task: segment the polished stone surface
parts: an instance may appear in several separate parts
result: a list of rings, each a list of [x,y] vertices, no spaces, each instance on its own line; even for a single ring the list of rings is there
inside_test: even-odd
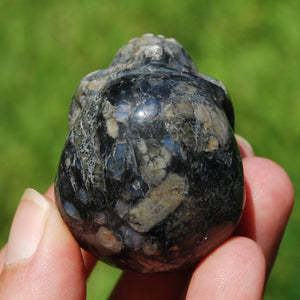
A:
[[[109,69],[92,72],[82,79],[72,99],[69,116],[70,131],[63,149],[56,180],[56,193],[58,206],[64,220],[81,246],[103,261],[124,269],[130,269],[140,272],[162,272],[192,266],[231,235],[242,213],[244,182],[240,154],[233,134],[234,120],[233,108],[224,85],[215,79],[199,73],[185,50],[173,39],[167,39],[161,36],[146,35],[131,41],[119,50]]]

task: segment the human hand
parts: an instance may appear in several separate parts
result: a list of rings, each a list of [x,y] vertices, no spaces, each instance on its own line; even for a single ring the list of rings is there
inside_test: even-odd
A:
[[[220,246],[199,263],[195,269],[171,273],[146,275],[125,271],[111,296],[111,300],[128,299],[132,300],[163,299],[217,299],[221,298],[246,299],[260,299],[262,295],[266,278],[271,269],[293,205],[294,195],[292,184],[284,170],[272,161],[262,158],[255,157],[251,148],[244,140],[238,137],[238,141],[243,159],[246,191],[246,205],[241,221],[233,237]],[[25,191],[18,208],[11,228],[8,243],[0,252],[0,299],[85,299],[86,291],[86,280],[96,262],[95,258],[79,247],[62,220],[54,203],[53,185],[44,197],[33,190]]]

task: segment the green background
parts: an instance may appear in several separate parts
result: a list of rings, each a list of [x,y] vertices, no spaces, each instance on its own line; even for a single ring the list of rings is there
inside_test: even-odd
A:
[[[231,95],[236,113],[236,131],[250,141],[257,155],[269,157],[283,166],[293,180],[297,196],[299,191],[300,141],[300,83],[300,2],[296,0],[276,1],[243,1],[159,0],[63,1],[59,0],[45,1],[28,1],[1,0],[0,5],[0,208],[0,247],[6,242],[11,221],[19,200],[25,188],[32,187],[43,193],[54,179],[62,146],[67,134],[67,117],[70,100],[79,80],[89,72],[107,67],[118,49],[130,39],[149,32],[175,38],[188,50],[200,72],[213,76],[225,83]],[[296,203],[274,268],[266,288],[264,299],[299,299],[300,267],[300,241],[298,231],[300,220],[300,207]],[[106,299],[120,272],[100,263],[88,284],[88,299]]]

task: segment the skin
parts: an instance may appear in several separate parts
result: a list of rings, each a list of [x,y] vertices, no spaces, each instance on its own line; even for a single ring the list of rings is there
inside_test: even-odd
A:
[[[124,272],[111,295],[110,300],[121,299],[156,299],[160,300],[177,299],[261,299],[267,277],[274,263],[280,243],[294,203],[294,193],[292,183],[284,170],[275,163],[265,158],[255,157],[250,145],[243,139],[238,136],[238,141],[243,159],[246,188],[246,203],[243,215],[234,236],[221,245],[197,265],[193,270],[164,274],[143,275],[132,272]],[[37,219],[33,213],[31,202],[23,197],[18,207],[11,231],[8,243],[0,250],[0,299],[86,299],[86,281],[96,262],[92,256],[80,248],[63,222],[55,205],[53,184],[45,195],[42,201],[47,208],[40,219],[43,225],[41,230],[32,230],[39,233],[34,235],[28,228]],[[35,242],[37,245],[27,258],[22,257],[22,247]],[[21,235],[26,242],[23,246],[19,240],[14,238],[17,234]],[[35,228],[40,228],[34,223]]]

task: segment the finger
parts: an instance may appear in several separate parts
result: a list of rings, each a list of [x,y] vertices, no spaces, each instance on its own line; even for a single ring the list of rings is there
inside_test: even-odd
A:
[[[45,194],[45,196],[52,200],[53,202],[57,201],[55,199],[54,184],[53,182],[50,187],[48,189]]]
[[[7,245],[6,245],[1,249],[0,254],[0,274],[1,274],[5,261],[6,253]]]
[[[196,269],[191,279],[187,293],[186,300],[207,299],[261,299],[263,293],[265,278],[265,263],[264,256],[260,247],[252,240],[242,237],[237,237],[229,240],[219,247],[203,260]]]
[[[0,299],[84,299],[86,286],[85,273],[83,262],[80,249],[78,245],[63,222],[54,204],[35,191],[30,189],[25,191],[14,218],[8,241],[5,262],[0,278]]]
[[[88,278],[95,266],[98,260],[91,254],[85,250],[84,249],[80,249],[84,265],[85,272],[86,276],[86,278]]]
[[[97,262],[97,259],[85,250],[81,249],[81,253],[82,255],[85,268],[86,276],[87,277],[89,276],[94,267]],[[53,202],[57,201],[55,199],[54,184],[52,184],[49,188],[45,194],[45,196],[52,200]]]
[[[148,300],[156,300],[179,299],[182,292],[190,278],[191,270],[187,270],[182,272],[163,273],[157,274],[141,274],[129,271],[125,271],[116,286],[109,300],[141,300],[139,299]]]
[[[243,159],[246,188],[246,203],[243,215],[238,229],[237,234],[249,237],[257,242],[261,246],[267,261],[267,271],[269,272],[274,262],[280,242],[289,218],[294,202],[294,193],[292,184],[286,172],[279,166],[275,163],[267,159],[255,157],[250,157]]]
[[[254,156],[254,152],[250,144],[247,140],[240,136],[236,134],[235,136],[240,149],[240,151],[242,158],[249,157],[250,157]]]

